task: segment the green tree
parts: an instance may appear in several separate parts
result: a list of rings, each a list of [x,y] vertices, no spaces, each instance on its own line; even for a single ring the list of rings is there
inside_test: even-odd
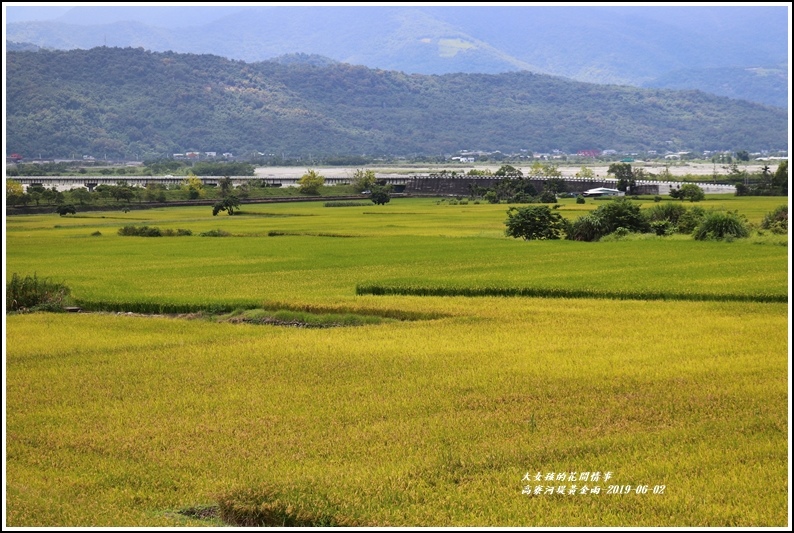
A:
[[[576,177],[585,178],[592,178],[596,177],[594,172],[591,168],[584,166],[582,166],[580,170],[575,174]]]
[[[544,190],[539,197],[539,201],[542,203],[548,203],[557,204],[557,199],[555,193],[549,190]]]
[[[601,219],[604,223],[607,233],[611,233],[621,227],[633,232],[639,232],[641,233],[650,231],[650,225],[648,220],[642,213],[639,205],[633,203],[625,198],[618,198],[609,201],[602,205],[592,212],[592,215]]]
[[[63,205],[56,207],[56,211],[60,216],[64,216],[68,214],[76,214],[76,209],[73,205],[69,204],[67,205]]]
[[[561,172],[555,164],[549,163],[544,163],[541,168],[541,175],[547,177],[554,178],[558,178],[562,176]]]
[[[20,196],[24,193],[24,189],[21,183],[12,179],[6,179],[6,198],[13,195]]]
[[[235,210],[239,211],[239,207],[240,203],[238,198],[234,195],[228,195],[220,201],[215,203],[213,207],[213,216],[217,216],[220,211],[226,211],[230,216],[235,214]]]
[[[503,165],[492,175],[497,176],[521,176],[524,174],[520,170],[510,165]]]
[[[613,174],[618,181],[617,189],[621,191],[631,193],[636,185],[634,174],[631,165],[628,163],[613,163],[608,168],[608,174]]]
[[[678,192],[678,197],[681,201],[688,200],[691,202],[697,202],[703,200],[705,197],[704,191],[700,187],[695,184],[688,183],[681,186]]]
[[[551,177],[545,182],[544,189],[556,194],[563,193],[567,191],[567,187],[564,179],[557,177]]]
[[[352,184],[353,187],[356,192],[361,192],[369,190],[372,190],[376,183],[376,173],[372,170],[357,169],[353,175]]]
[[[69,195],[71,196],[72,200],[77,201],[80,205],[84,205],[90,202],[92,198],[91,193],[84,187],[79,187],[69,191]]]
[[[62,192],[60,192],[53,186],[52,188],[46,189],[42,192],[42,199],[45,203],[50,204],[57,204],[63,202],[64,196]]]
[[[135,192],[129,187],[125,185],[118,185],[111,188],[110,193],[113,198],[119,202],[123,201],[127,201],[128,204],[135,196]]]
[[[218,184],[220,191],[221,196],[225,198],[227,196],[233,191],[234,187],[232,181],[229,176],[225,176],[219,180],[218,179]]]
[[[8,205],[16,205],[21,202],[23,195],[25,194],[23,186],[18,182],[14,180],[10,179],[6,179],[6,200]]]
[[[505,232],[507,236],[529,240],[554,240],[563,238],[568,230],[568,223],[559,213],[544,205],[530,206],[520,208],[512,207],[507,212],[508,218],[505,222],[506,228]]]
[[[182,183],[182,189],[188,191],[188,198],[193,199],[200,198],[204,196],[204,192],[203,183],[201,179],[191,173],[187,175],[185,179]]]
[[[299,190],[301,193],[315,195],[319,193],[320,187],[322,187],[325,181],[325,177],[312,170],[307,168],[307,172],[298,180]]]
[[[390,193],[391,189],[391,186],[374,186],[371,193],[370,197],[373,203],[377,205],[384,205],[390,201],[391,197]]]

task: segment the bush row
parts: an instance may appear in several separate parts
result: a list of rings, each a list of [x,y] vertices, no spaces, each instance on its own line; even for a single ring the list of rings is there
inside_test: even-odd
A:
[[[343,201],[330,201],[323,203],[324,207],[364,207],[369,206],[372,204],[369,202]]]
[[[744,216],[734,211],[708,211],[698,206],[689,207],[675,203],[658,204],[644,211],[636,204],[623,197],[606,202],[590,213],[570,222],[546,206],[511,207],[508,211],[508,218],[505,222],[507,236],[528,240],[541,239],[565,239],[581,241],[596,241],[608,235],[619,237],[632,233],[654,233],[660,236],[671,235],[675,233],[690,234],[697,240],[730,239],[748,237],[750,233],[750,226]],[[779,233],[787,233],[787,206],[782,206],[765,218],[761,227]]]
[[[118,230],[118,234],[122,236],[160,237],[181,236],[188,236],[192,235],[192,231],[188,229],[179,229],[175,230],[171,229],[161,229],[157,227],[139,226],[128,225],[123,227]]]
[[[214,314],[229,313],[238,309],[254,309],[256,305],[234,304],[210,304],[206,305],[152,302],[144,302],[92,301],[75,299],[75,304],[85,311],[96,312],[111,312],[153,314],[174,314],[203,313]]]
[[[769,303],[780,303],[788,301],[788,295],[769,293],[745,294],[723,293],[670,292],[635,290],[615,290],[530,287],[463,287],[388,285],[373,284],[369,285],[356,285],[356,295],[391,295],[414,296],[454,296],[477,297],[493,296],[504,297],[574,298],[633,300],[672,300],[695,301],[739,301]]]

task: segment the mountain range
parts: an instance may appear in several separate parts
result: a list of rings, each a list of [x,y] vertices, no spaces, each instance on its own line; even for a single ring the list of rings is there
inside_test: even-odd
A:
[[[789,6],[604,6],[470,5],[418,6],[260,5],[200,6],[84,6],[50,9],[48,18],[31,8],[6,7],[6,40],[53,49],[87,49],[99,46],[143,48],[147,50],[214,55],[252,63],[292,54],[320,55],[334,61],[411,74],[439,74],[462,73],[496,74],[523,70],[601,84],[619,84],[653,88],[697,89],[716,94],[784,108],[788,107],[788,34]]]
[[[246,62],[205,54],[155,53],[139,48],[96,47],[89,50],[49,51],[6,51],[6,146],[8,153],[39,154],[48,157],[68,157],[75,154],[134,158],[159,157],[190,151],[302,155],[445,155],[463,150],[551,152],[556,149],[570,154],[582,150],[782,150],[788,146],[788,123],[786,110],[700,92],[589,83],[524,71],[495,74],[414,74],[327,61],[321,56],[284,54],[278,61]]]

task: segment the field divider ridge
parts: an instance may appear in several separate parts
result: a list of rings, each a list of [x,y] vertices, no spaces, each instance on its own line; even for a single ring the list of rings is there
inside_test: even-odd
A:
[[[668,292],[633,290],[620,291],[539,287],[450,287],[425,285],[395,286],[375,284],[360,284],[355,287],[357,295],[443,296],[484,297],[523,297],[546,298],[597,299],[633,300],[709,301],[736,302],[788,303],[788,294],[763,293],[753,294],[684,292]]]

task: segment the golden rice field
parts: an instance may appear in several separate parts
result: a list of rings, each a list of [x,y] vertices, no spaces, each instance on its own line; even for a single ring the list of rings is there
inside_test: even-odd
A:
[[[303,328],[116,313],[6,315],[6,526],[224,526],[231,519],[258,518],[271,525],[572,527],[631,526],[782,527],[789,524],[789,324],[787,303],[586,298],[357,296],[356,285],[373,283],[445,286],[568,287],[739,296],[788,294],[788,239],[769,235],[730,242],[698,242],[684,236],[597,243],[517,241],[503,236],[506,205],[438,205],[432,200],[396,199],[386,206],[324,208],[321,204],[244,206],[242,215],[212,217],[209,208],[180,208],[6,218],[6,273],[34,274],[66,283],[81,304],[106,303],[137,310],[162,304],[207,307],[220,304],[391,317],[399,320],[349,327]],[[756,223],[781,200],[731,197],[703,202],[738,209]],[[191,229],[192,237],[119,237],[116,230],[128,224]],[[573,218],[584,206],[564,202],[561,213]],[[199,237],[211,229],[224,229],[230,237]]]

